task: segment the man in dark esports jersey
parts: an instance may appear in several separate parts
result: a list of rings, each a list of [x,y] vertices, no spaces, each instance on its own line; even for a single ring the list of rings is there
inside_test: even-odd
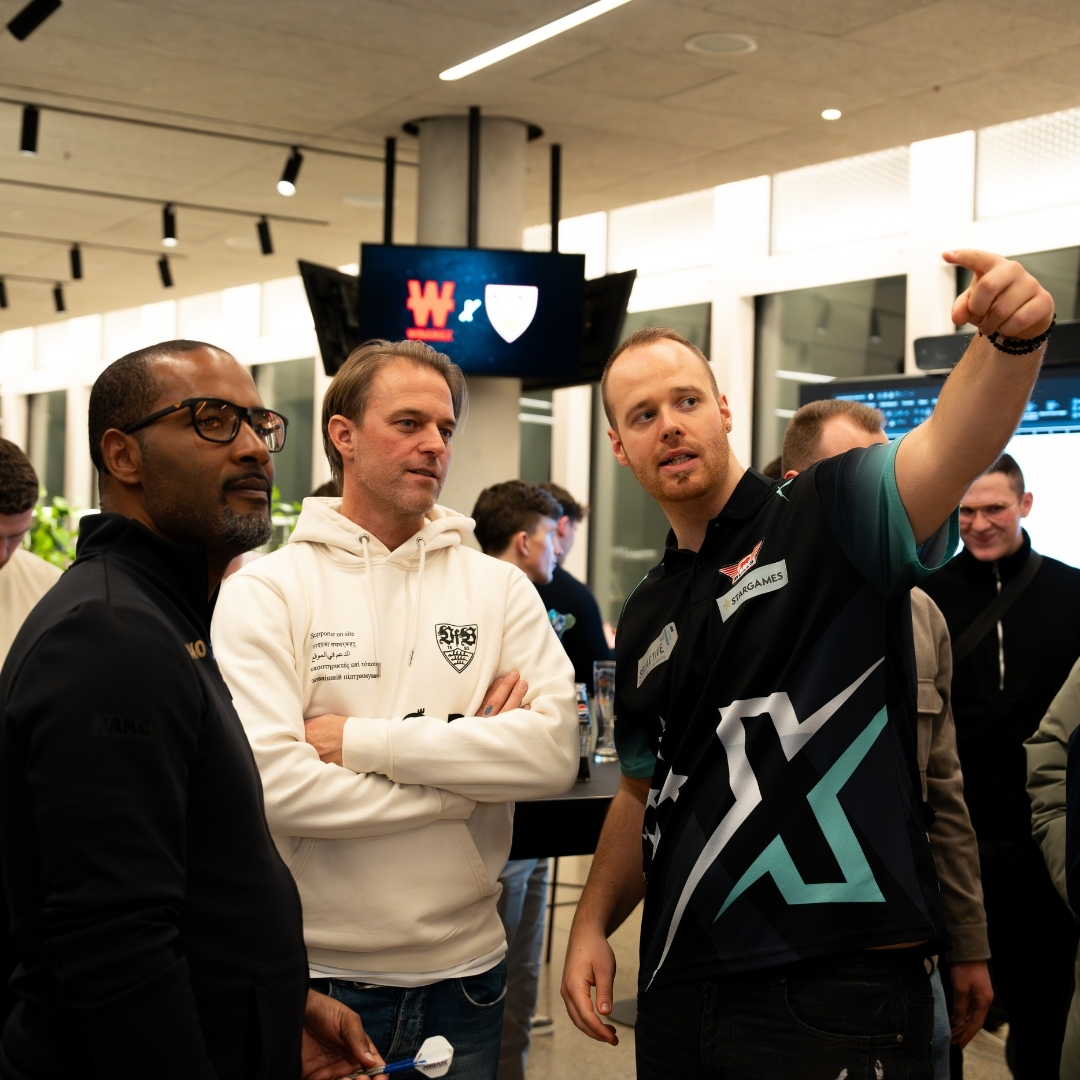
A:
[[[895,444],[851,450],[777,484],[738,464],[728,442],[732,414],[701,354],[671,331],[639,330],[610,359],[602,383],[613,451],[660,504],[674,529],[664,559],[628,597],[617,645],[616,736],[624,778],[607,818],[573,925],[561,989],[572,1020],[592,1038],[615,1043],[615,1032],[601,1020],[611,1009],[614,956],[606,939],[644,896],[636,1038],[638,1080],[724,1076],[744,1079],[930,1076],[933,1009],[927,956],[949,946],[921,810],[916,745],[915,677],[908,589],[950,555],[958,540],[954,510],[970,481],[994,460],[1018,423],[1037,373],[1054,306],[1049,295],[1020,265],[986,253],[960,250],[945,260],[974,270],[972,283],[953,308],[955,322],[972,321],[981,331],[946,383],[932,418]]]
[[[272,455],[284,445],[286,420],[262,406],[250,374],[229,354],[203,343],[174,340],[128,355],[108,367],[92,387],[89,409],[91,455],[99,474],[102,514],[83,519],[76,562],[23,623],[0,674],[0,852],[19,965],[11,983],[18,1000],[2,1032],[0,1075],[7,1080],[55,1080],[72,1075],[103,1080],[299,1080],[327,1080],[381,1062],[352,1010],[310,990],[298,892],[267,831],[258,770],[208,641],[211,615],[222,574],[231,558],[268,540]]]

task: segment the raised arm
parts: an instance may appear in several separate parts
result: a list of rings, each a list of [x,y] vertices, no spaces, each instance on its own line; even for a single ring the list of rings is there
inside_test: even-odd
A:
[[[413,829],[440,819],[468,819],[475,805],[471,799],[432,787],[396,783],[374,771],[357,772],[321,761],[317,750],[305,740],[304,703],[284,601],[270,586],[252,575],[236,575],[225,584],[215,612],[213,634],[215,654],[251,744],[263,782],[266,814],[271,831],[279,836],[337,839],[384,835]]]
[[[896,483],[917,542],[921,543],[933,535],[957,505],[970,483],[998,458],[1020,422],[1042,360],[1045,345],[1026,355],[1010,355],[994,347],[988,336],[997,332],[1008,338],[1027,340],[1045,333],[1054,315],[1053,297],[1020,264],[989,253],[973,250],[946,252],[945,261],[970,269],[974,275],[971,285],[955,302],[951,319],[959,325],[970,321],[980,330],[943,387],[936,407],[930,418],[904,438],[896,457]]]

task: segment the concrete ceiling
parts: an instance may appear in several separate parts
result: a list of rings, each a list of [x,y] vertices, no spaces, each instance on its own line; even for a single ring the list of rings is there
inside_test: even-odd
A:
[[[400,132],[407,119],[480,105],[488,113],[515,116],[542,126],[546,135],[529,149],[529,223],[546,220],[548,143],[564,145],[564,212],[568,217],[1080,104],[1080,4],[1067,0],[639,0],[462,81],[443,83],[437,72],[583,5],[578,0],[66,0],[61,9],[23,43],[0,31],[0,97],[331,147],[381,157],[384,136],[398,135],[401,158],[415,163],[415,141]],[[287,151],[44,111],[37,157],[18,154],[20,107],[0,104],[0,177],[308,217],[330,225],[272,224],[276,255],[259,254],[253,220],[180,208],[173,290],[162,289],[153,256],[85,249],[85,279],[66,288],[69,315],[92,313],[294,274],[297,257],[333,265],[356,261],[358,241],[381,239],[382,163],[308,154],[294,198],[274,191]],[[161,207],[0,184],[0,230],[161,251]],[[67,279],[67,250],[0,236],[0,273]],[[9,310],[0,312],[0,330],[55,319],[49,287],[8,279]],[[760,46],[748,55],[712,57],[686,51],[686,39],[709,30],[749,34]],[[416,169],[406,165],[398,170],[397,239],[414,237]],[[0,24],[19,10],[25,0],[0,0]],[[821,120],[822,108],[842,109],[837,122]]]

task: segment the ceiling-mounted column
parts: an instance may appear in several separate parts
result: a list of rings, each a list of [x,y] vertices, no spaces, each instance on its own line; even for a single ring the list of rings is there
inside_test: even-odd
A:
[[[427,245],[468,247],[469,195],[469,116],[430,117],[415,122],[419,143],[418,243]],[[479,166],[477,244],[480,248],[521,248],[525,203],[525,151],[529,136],[529,125],[519,120],[479,116]]]
[[[405,128],[419,136],[418,220],[417,239],[421,245],[463,247],[476,245],[480,248],[521,249],[525,207],[525,149],[530,136],[539,130],[517,120],[482,116],[473,111],[471,116],[448,116],[423,119]],[[486,487],[518,476],[520,451],[519,399],[521,382],[518,378],[471,377],[469,419],[455,436],[453,461],[440,503],[469,515],[480,492]],[[475,200],[470,199],[470,156],[477,183],[473,188]],[[475,236],[470,237],[470,205],[474,213]]]

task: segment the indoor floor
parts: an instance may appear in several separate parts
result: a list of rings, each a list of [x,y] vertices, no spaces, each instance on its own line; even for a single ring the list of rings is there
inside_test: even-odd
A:
[[[592,856],[561,858],[558,865],[560,884],[557,900],[569,903],[556,911],[551,965],[545,965],[541,977],[539,1011],[555,1018],[552,1034],[535,1037],[530,1053],[526,1080],[565,1080],[568,1076],[586,1080],[632,1080],[635,1076],[633,1030],[618,1026],[620,1045],[615,1048],[590,1040],[578,1031],[569,1020],[559,994],[562,964],[574,910],[573,902],[581,891],[573,886],[585,883]],[[1011,1076],[1004,1059],[1005,1028],[994,1033],[980,1032],[965,1051],[965,1080],[1010,1080]],[[637,976],[637,945],[641,911],[640,906],[610,940],[618,962],[615,989],[616,1000],[634,995]]]

